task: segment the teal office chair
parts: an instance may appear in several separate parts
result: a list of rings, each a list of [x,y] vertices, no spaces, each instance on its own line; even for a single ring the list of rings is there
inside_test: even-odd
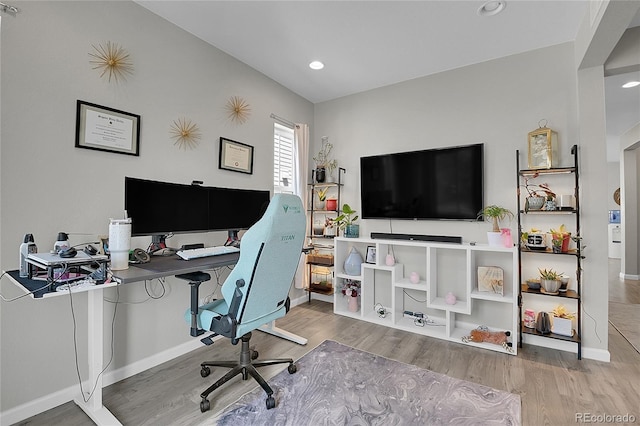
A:
[[[249,374],[257,381],[267,394],[266,404],[268,410],[276,406],[272,389],[257,371],[256,367],[285,363],[289,363],[288,372],[294,374],[297,368],[292,359],[275,359],[254,361],[258,356],[258,352],[250,349],[249,344],[252,331],[285,315],[289,308],[289,293],[301,254],[306,231],[305,213],[300,198],[289,194],[276,194],[272,199],[262,218],[247,231],[242,238],[239,260],[221,288],[223,299],[198,307],[196,322],[198,328],[212,331],[229,338],[234,345],[241,341],[240,361],[211,361],[201,363],[201,377],[207,377],[210,373],[210,366],[220,366],[232,369],[202,393],[200,407],[202,413],[210,409],[208,395],[238,374],[242,374],[243,380],[247,380]],[[193,320],[190,309],[185,316],[191,324]]]

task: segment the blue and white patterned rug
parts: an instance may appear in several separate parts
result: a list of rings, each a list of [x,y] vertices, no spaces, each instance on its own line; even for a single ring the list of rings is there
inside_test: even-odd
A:
[[[285,369],[268,381],[274,392],[276,407],[270,410],[266,410],[266,395],[260,387],[245,395],[214,418],[218,425],[439,425],[447,424],[464,425],[521,425],[521,403],[520,396],[426,370],[349,347],[328,339],[297,361],[298,372],[290,375]]]

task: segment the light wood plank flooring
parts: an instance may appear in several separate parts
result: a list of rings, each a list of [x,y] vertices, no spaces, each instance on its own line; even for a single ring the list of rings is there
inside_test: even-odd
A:
[[[576,413],[617,415],[632,414],[640,424],[640,355],[610,324],[609,335],[610,363],[587,360],[577,361],[575,354],[524,345],[516,357],[421,336],[331,314],[333,305],[315,300],[310,304],[298,305],[284,318],[278,321],[278,326],[308,338],[309,344],[302,346],[259,332],[254,333],[253,342],[262,357],[300,357],[327,338],[373,353],[461,379],[482,384],[521,395],[522,400],[522,419],[524,425],[576,425]],[[224,373],[225,369],[214,369],[207,379],[200,378],[199,363],[206,359],[235,359],[238,349],[225,339],[107,387],[104,392],[105,405],[125,425],[207,425],[214,414],[256,386],[252,380],[244,382],[237,378],[211,396],[211,411],[202,414],[199,409],[200,392]],[[91,425],[91,420],[73,403],[68,403],[24,421],[19,425]],[[640,304],[640,282],[621,283],[615,273],[611,281],[613,300]],[[271,377],[285,367],[279,366],[261,370],[266,378]]]

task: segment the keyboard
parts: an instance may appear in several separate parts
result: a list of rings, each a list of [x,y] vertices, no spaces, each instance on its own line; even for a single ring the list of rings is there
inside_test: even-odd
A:
[[[236,247],[230,246],[215,246],[209,247],[185,250],[179,250],[176,254],[185,260],[190,260],[205,257],[215,256],[225,254],[236,253],[240,251],[240,249]]]

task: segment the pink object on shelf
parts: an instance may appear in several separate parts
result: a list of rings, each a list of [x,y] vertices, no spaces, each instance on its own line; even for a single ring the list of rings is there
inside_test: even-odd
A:
[[[511,234],[511,230],[508,228],[501,228],[501,233],[503,241],[504,246],[508,248],[513,247],[513,239]]]

